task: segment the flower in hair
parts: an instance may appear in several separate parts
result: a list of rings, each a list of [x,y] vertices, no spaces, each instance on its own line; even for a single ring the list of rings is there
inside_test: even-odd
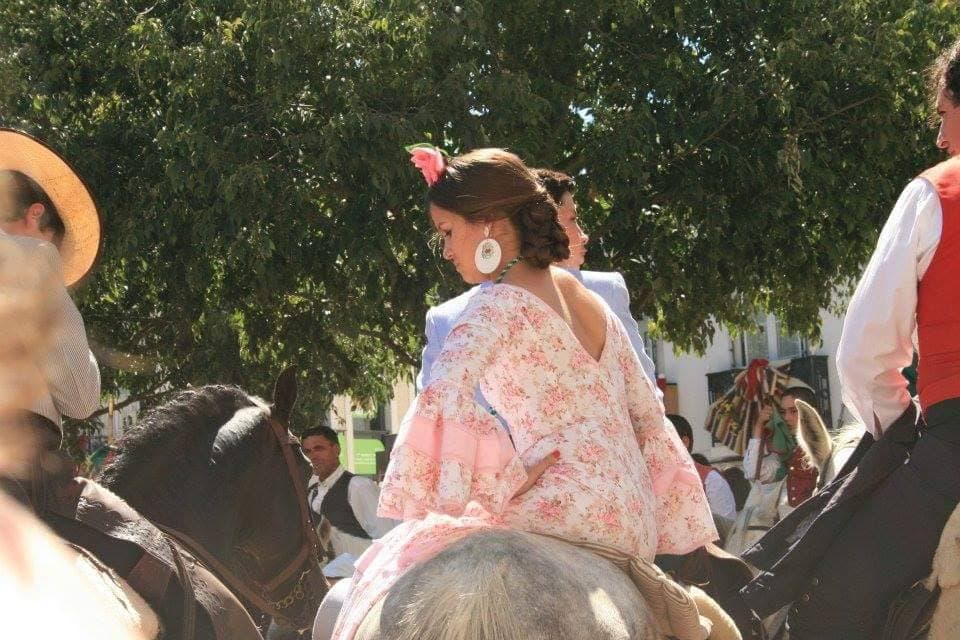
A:
[[[432,186],[440,179],[444,172],[446,167],[446,161],[445,154],[435,146],[424,143],[406,147],[406,149],[411,156],[411,161],[421,172],[428,186]]]

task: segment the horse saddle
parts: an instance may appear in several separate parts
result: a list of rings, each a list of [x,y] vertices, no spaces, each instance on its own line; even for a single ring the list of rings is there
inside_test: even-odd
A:
[[[128,582],[154,609],[164,622],[168,632],[178,627],[171,620],[184,621],[182,635],[221,640],[262,640],[261,634],[243,605],[221,581],[201,564],[185,549],[109,490],[85,478],[74,478],[49,492],[41,518],[65,540],[89,551]]]
[[[901,592],[889,608],[886,622],[883,631],[882,640],[919,640],[925,637],[930,628],[932,618],[938,602],[940,590],[938,585],[931,590],[926,587],[923,581],[918,582]]]

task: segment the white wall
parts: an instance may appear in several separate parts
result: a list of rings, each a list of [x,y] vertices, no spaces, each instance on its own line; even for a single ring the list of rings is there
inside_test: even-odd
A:
[[[701,451],[708,449],[710,445],[710,438],[708,432],[702,428],[705,423],[709,406],[708,398],[707,373],[723,371],[731,368],[730,337],[726,329],[719,328],[714,340],[703,356],[687,353],[675,354],[673,344],[669,342],[662,342],[657,345],[658,353],[658,375],[665,375],[668,383],[676,383],[678,391],[678,412],[686,418],[693,427],[695,439],[694,450]]]
[[[822,344],[815,349],[811,347],[811,353],[819,355],[828,355],[828,369],[831,393],[831,409],[834,425],[827,425],[832,427],[837,425],[841,418],[842,407],[841,390],[836,367],[836,353],[842,329],[843,318],[832,314],[825,310],[821,310],[821,330]]]

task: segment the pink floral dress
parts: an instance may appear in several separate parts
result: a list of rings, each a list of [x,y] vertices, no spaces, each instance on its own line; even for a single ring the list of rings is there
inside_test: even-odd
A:
[[[606,307],[606,342],[598,361],[587,352],[563,319],[547,304],[525,289],[500,283],[478,291],[450,333],[434,366],[434,378],[418,397],[404,419],[381,490],[379,515],[406,520],[370,548],[358,561],[353,587],[340,616],[333,638],[350,640],[369,610],[407,569],[478,528],[503,527],[608,545],[651,561],[656,553],[684,554],[718,537],[696,468],[665,414],[618,318]],[[557,449],[561,456],[526,493],[514,495],[526,478],[526,469]],[[476,385],[509,425],[513,441],[497,420],[474,401]]]

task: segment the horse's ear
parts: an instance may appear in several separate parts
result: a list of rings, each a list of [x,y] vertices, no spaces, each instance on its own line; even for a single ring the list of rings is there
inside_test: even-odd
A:
[[[815,408],[802,400],[797,399],[796,404],[799,414],[797,433],[797,441],[806,455],[808,464],[812,465],[822,473],[832,453],[832,440],[830,434]]]
[[[283,370],[278,377],[274,387],[272,407],[272,415],[285,423],[289,422],[298,395],[295,367],[291,366]]]

